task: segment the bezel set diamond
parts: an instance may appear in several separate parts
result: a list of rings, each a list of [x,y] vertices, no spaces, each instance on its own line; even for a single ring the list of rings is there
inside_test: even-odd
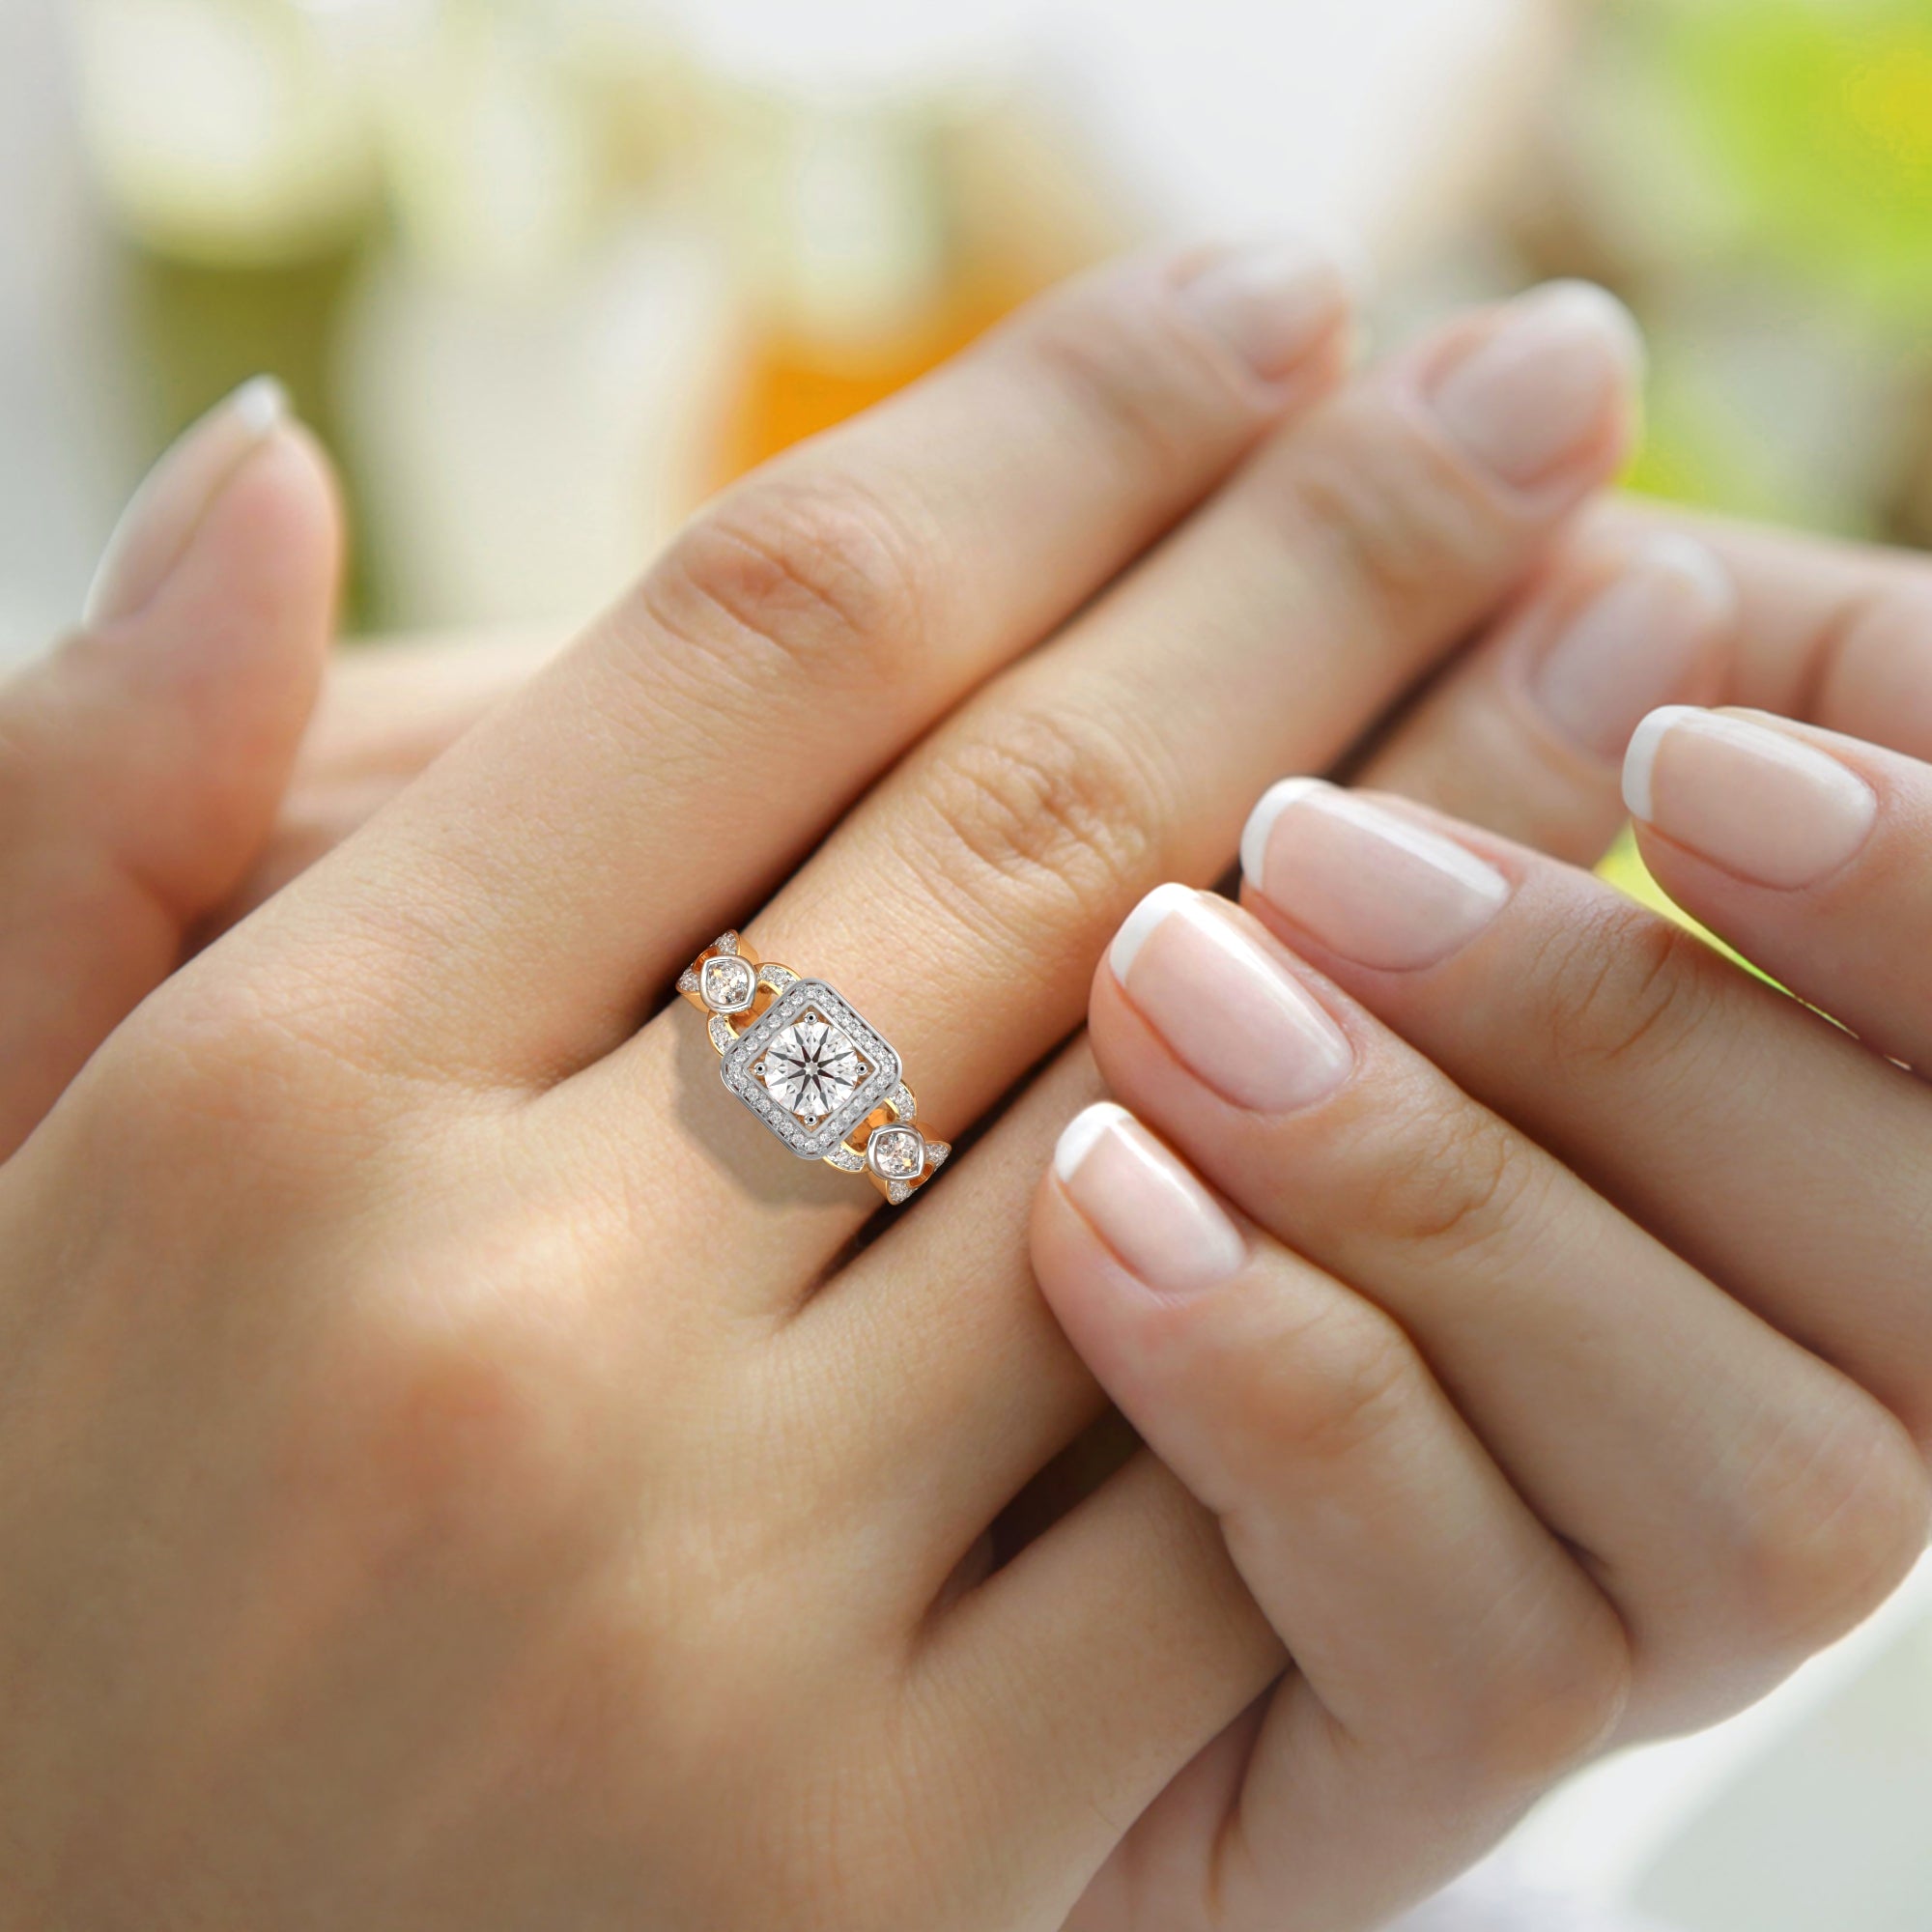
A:
[[[755,1001],[758,988],[755,968],[735,953],[721,952],[704,961],[699,973],[699,991],[705,1006],[714,1013],[734,1014],[748,1010]]]
[[[708,1036],[721,1057],[722,1082],[783,1146],[801,1158],[825,1160],[843,1171],[867,1175],[893,1205],[899,1205],[924,1182],[952,1151],[949,1144],[928,1140],[913,1122],[918,1109],[895,1048],[825,980],[802,977],[774,961],[757,962],[735,933],[725,933],[680,977],[677,990],[707,1016]],[[831,1066],[855,1062],[862,1075],[825,1115],[793,1112],[781,1093],[827,1097],[827,1085],[845,1086],[841,1071],[828,1082],[799,1075],[804,1054],[824,1052]],[[768,1083],[766,1056],[782,1036],[784,1076],[773,1065]],[[831,1039],[810,1030],[818,1024],[831,1030]]]

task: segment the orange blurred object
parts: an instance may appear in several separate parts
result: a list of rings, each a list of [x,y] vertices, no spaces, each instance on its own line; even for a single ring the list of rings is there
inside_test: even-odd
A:
[[[1009,274],[965,276],[931,312],[902,331],[870,347],[863,359],[844,353],[834,357],[810,337],[779,327],[757,336],[750,347],[741,389],[721,439],[721,484],[742,474],[778,452],[869,407],[944,361],[1052,280]]]
[[[746,275],[747,334],[741,373],[721,433],[716,479],[724,483],[795,442],[871,406],[946,359],[1035,294],[1133,241],[1143,225],[1108,170],[1052,106],[1008,86],[843,109],[763,94],[717,118],[727,160],[717,172],[737,189],[727,223]]]

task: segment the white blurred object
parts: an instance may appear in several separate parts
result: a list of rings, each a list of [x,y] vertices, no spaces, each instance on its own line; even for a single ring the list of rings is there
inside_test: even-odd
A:
[[[1578,1776],[1531,1813],[1499,1859],[1499,1866],[1530,1885],[1572,1889],[1594,1901],[1630,1907],[1674,1932],[1923,1932],[1932,1924],[1932,1557],[1926,1558],[1899,1593],[1859,1631],[1805,1665],[1786,1685],[1735,1719],[1698,1736],[1631,1750]]]
[[[125,231],[161,252],[185,260],[258,263],[298,257],[345,240],[370,216],[380,195],[375,131],[360,56],[362,36],[391,11],[386,0],[335,0],[331,6],[307,6],[293,0],[84,0],[76,13],[82,128],[101,189]]]
[[[1166,226],[1182,231],[1258,232],[1293,226],[1387,265],[1434,245],[1438,229],[1465,220],[1471,202],[1517,145],[1562,48],[1567,9],[1538,0],[1349,0],[1349,4],[1264,5],[1264,0],[1191,0],[1183,7],[1139,0],[1064,0],[1049,10],[1063,20],[1069,69],[1109,138],[1109,149]]]
[[[897,0],[670,0],[669,8],[702,59],[749,78],[780,79],[802,95],[845,102],[900,90],[941,71],[968,82],[1020,63],[1052,77],[1086,117],[1124,187],[1165,229],[1243,233],[1292,225],[1385,260],[1426,242],[1436,224],[1463,216],[1472,192],[1513,148],[1562,46],[1566,9],[1543,0],[1310,0],[1301,5],[1257,0],[991,0],[971,8],[910,7]]]
[[[484,300],[491,281],[526,287],[564,276],[592,239],[600,187],[589,134],[561,65],[554,9],[529,3],[478,5],[475,0],[434,0],[398,19],[380,75],[381,122],[393,213],[402,245],[430,269],[467,281],[472,298]]]
[[[949,270],[929,121],[906,100],[832,104],[777,86],[712,74],[711,203],[728,235],[740,279],[758,302],[832,363],[848,357],[863,367],[878,344],[898,338],[926,312]]]
[[[342,409],[364,463],[363,491],[391,620],[396,627],[529,622],[564,626],[586,615],[633,576],[701,491],[732,355],[735,310],[714,249],[672,225],[642,219],[567,273],[478,301],[474,288],[409,258],[392,258],[369,280],[351,322],[342,355]]]

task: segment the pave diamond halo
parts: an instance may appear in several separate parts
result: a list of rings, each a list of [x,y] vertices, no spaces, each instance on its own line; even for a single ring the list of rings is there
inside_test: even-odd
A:
[[[724,1053],[720,1073],[724,1083],[795,1153],[807,1158],[826,1158],[900,1083],[899,1056],[830,985],[819,980],[798,979],[785,988]]]

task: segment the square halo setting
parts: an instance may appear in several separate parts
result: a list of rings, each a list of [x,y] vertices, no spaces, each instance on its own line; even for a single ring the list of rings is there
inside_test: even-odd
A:
[[[720,1074],[727,1090],[747,1105],[789,1150],[803,1158],[823,1158],[900,1084],[899,1055],[826,981],[801,979],[792,983],[723,1056]]]

